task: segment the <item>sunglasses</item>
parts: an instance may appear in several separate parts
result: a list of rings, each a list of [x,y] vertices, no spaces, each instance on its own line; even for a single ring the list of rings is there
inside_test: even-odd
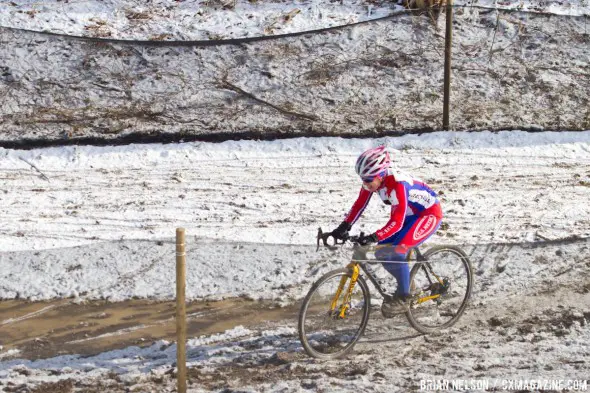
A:
[[[376,178],[384,178],[386,174],[386,172],[384,171],[372,177],[361,177],[362,182],[365,183],[369,183],[373,182]]]

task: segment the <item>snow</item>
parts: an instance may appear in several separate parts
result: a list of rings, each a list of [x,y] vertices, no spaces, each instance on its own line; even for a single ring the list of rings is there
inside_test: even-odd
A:
[[[89,141],[156,140],[178,140],[179,135],[201,140],[306,136],[354,136],[389,135],[426,130],[438,130],[442,127],[444,48],[442,15],[436,26],[428,17],[405,14],[318,33],[222,45],[186,43],[156,45],[133,42],[99,42],[0,28],[0,41],[6,42],[7,50],[0,52],[0,87],[5,93],[0,103],[0,144],[8,148],[23,143],[85,143]],[[451,127],[458,130],[584,130],[588,128],[588,94],[590,83],[586,67],[590,59],[587,18],[510,12],[469,6],[456,11],[454,18]],[[48,21],[65,13],[48,12]],[[71,3],[59,2],[58,9]]]
[[[373,319],[362,342],[357,347],[357,354],[350,359],[320,362],[303,357],[294,328],[281,327],[269,330],[255,331],[238,326],[221,334],[193,339],[187,342],[187,365],[193,371],[190,392],[217,391],[229,387],[243,391],[292,392],[326,389],[337,392],[350,392],[365,389],[381,392],[402,392],[419,385],[420,381],[452,379],[484,381],[491,386],[499,385],[508,380],[584,380],[586,375],[583,367],[589,335],[588,317],[576,317],[579,311],[553,305],[527,319],[514,312],[514,304],[508,299],[483,310],[475,308],[470,312],[480,319],[472,319],[476,326],[489,323],[485,314],[504,307],[512,310],[511,317],[478,329],[467,326],[452,329],[444,335],[414,336],[397,321],[387,324]],[[90,357],[64,356],[34,361],[19,359],[0,362],[0,379],[15,385],[49,383],[72,379],[79,389],[92,384],[93,379],[100,378],[114,388],[130,384],[142,391],[173,391],[175,384],[172,365],[176,359],[176,346],[164,340],[145,348],[131,347]],[[535,361],[523,359],[523,352],[538,355]],[[263,381],[253,385],[248,376],[258,375]],[[376,354],[378,345],[388,356]],[[395,337],[405,337],[402,343]]]
[[[421,135],[359,139],[333,137],[116,146],[73,146],[26,150],[0,149],[0,298],[38,300],[72,298],[76,302],[100,298],[118,301],[133,298],[168,299],[174,297],[174,232],[177,227],[187,228],[187,298],[216,300],[235,297],[270,300],[289,306],[302,298],[314,280],[327,271],[345,265],[351,249],[315,251],[316,228],[333,229],[352,204],[360,186],[352,165],[359,151],[383,142],[393,150],[396,168],[422,178],[440,193],[446,224],[428,244],[458,244],[469,254],[476,274],[473,302],[457,326],[440,335],[420,336],[402,319],[382,320],[375,309],[365,335],[348,359],[320,362],[305,357],[292,320],[251,327],[236,326],[221,333],[191,338],[186,345],[193,392],[218,391],[228,388],[259,392],[350,391],[401,392],[417,390],[420,380],[479,378],[493,384],[506,379],[586,379],[590,319],[587,260],[590,230],[590,132],[438,132]],[[0,26],[77,35],[123,39],[204,40],[291,33],[365,21],[400,11],[400,6],[389,3],[299,1],[270,3],[238,1],[224,5],[220,2],[60,1],[0,2]],[[123,391],[130,389],[151,392],[174,391],[175,344],[160,340],[147,347],[130,347],[89,356],[69,355],[36,360],[20,359],[20,350],[0,347],[0,387],[45,390],[61,382],[67,391]],[[587,1],[563,2],[479,1],[467,5],[514,8],[565,15],[589,15]],[[386,221],[387,209],[374,199],[354,231],[378,229]],[[568,79],[548,69],[538,78],[552,88],[568,89]],[[24,70],[31,65],[28,51],[18,47],[8,58]],[[586,67],[583,46],[570,60],[577,67]],[[31,317],[32,313],[18,318],[0,318],[0,328]],[[540,129],[534,115],[521,122],[523,128]],[[510,39],[515,24],[502,22],[501,33]],[[329,95],[336,98],[348,80],[346,75]],[[465,84],[494,94],[494,84],[474,85]],[[359,89],[359,102],[371,98],[371,90]],[[262,79],[248,75],[245,81],[256,87]],[[351,29],[346,35],[353,39],[366,30]],[[418,85],[433,81],[412,80]]]
[[[62,34],[131,40],[209,40],[241,38],[295,33],[357,23],[385,17],[403,11],[403,7],[392,2],[375,2],[363,0],[347,0],[332,2],[310,0],[252,1],[241,0],[173,1],[156,0],[147,2],[138,0],[117,1],[113,0],[99,2],[76,0],[67,1],[52,0],[42,2],[32,1],[0,2],[0,26],[50,32]],[[584,0],[558,1],[483,0],[454,1],[457,6],[474,6],[498,9],[516,9],[532,12],[545,12],[553,14],[574,16],[589,14],[588,2]]]
[[[171,299],[174,295],[174,234],[177,227],[187,228],[188,294],[189,299],[217,299],[239,296],[255,299],[295,299],[303,295],[308,284],[329,269],[340,266],[348,251],[345,247],[335,259],[328,251],[315,252],[315,235],[319,226],[328,231],[337,225],[350,207],[360,187],[353,166],[356,154],[377,143],[386,143],[393,153],[396,168],[424,179],[440,192],[448,227],[438,232],[429,242],[458,244],[470,249],[496,243],[517,244],[575,236],[586,237],[590,234],[588,199],[590,195],[590,132],[561,132],[532,133],[528,132],[437,133],[378,139],[305,138],[271,141],[239,141],[106,147],[62,147],[26,151],[0,149],[0,169],[6,178],[0,190],[2,225],[0,236],[0,297],[37,300],[70,297],[85,299],[103,298],[116,301],[132,298]],[[388,214],[382,204],[374,199],[359,222],[357,230],[374,231],[384,224]]]
[[[0,353],[0,359],[12,357],[18,355],[19,352],[20,354],[20,351],[16,349],[10,349],[12,350],[8,350],[2,353]],[[2,349],[1,347],[0,350]]]
[[[584,378],[578,368],[588,339],[587,309],[575,306],[589,304],[566,288],[584,287],[588,273],[585,256],[588,252],[590,179],[590,132],[530,132],[469,133],[447,132],[376,139],[305,138],[271,141],[239,141],[105,147],[80,146],[29,150],[0,149],[1,185],[0,297],[36,300],[71,297],[78,303],[91,298],[121,300],[137,297],[168,300],[174,296],[174,228],[187,228],[187,296],[192,299],[219,299],[240,296],[255,299],[270,299],[286,306],[302,298],[314,280],[326,271],[344,266],[351,253],[349,249],[315,251],[315,237],[318,225],[328,229],[338,224],[360,188],[352,165],[358,152],[377,143],[386,143],[393,152],[396,168],[424,178],[441,194],[447,225],[429,243],[460,244],[470,256],[476,273],[475,300],[457,327],[446,335],[425,339],[415,335],[402,320],[393,325],[373,315],[365,337],[350,360],[319,363],[305,357],[291,321],[255,328],[236,327],[223,333],[188,340],[189,366],[203,386],[190,391],[212,391],[227,386],[245,387],[251,391],[306,391],[302,386],[339,391],[370,389],[377,391],[406,391],[423,379],[473,377],[473,366],[492,384],[501,378],[524,378],[522,353],[534,348],[547,353],[538,359],[538,374],[546,378]],[[0,383],[41,387],[45,384],[71,383],[81,391],[94,386],[130,384],[143,391],[172,391],[175,346],[158,341],[148,348],[131,347],[87,357],[71,355],[33,361],[18,358],[19,350],[0,351]],[[378,201],[371,202],[357,229],[374,230],[383,225],[388,213]],[[539,293],[557,286],[565,295],[535,300]],[[528,320],[536,321],[518,343],[506,340],[519,334],[518,326],[529,326]],[[484,356],[475,355],[472,349],[488,342],[498,343]],[[428,356],[443,357],[439,367],[425,373]],[[252,379],[270,366],[273,383]],[[492,332],[486,326],[491,315],[504,315]],[[400,351],[397,342],[399,336],[407,337]],[[0,325],[16,323],[15,319],[2,319]],[[390,355],[374,357],[375,351],[385,351]],[[579,321],[559,328],[560,321]],[[360,376],[339,378],[353,371]],[[558,358],[550,348],[560,347]]]

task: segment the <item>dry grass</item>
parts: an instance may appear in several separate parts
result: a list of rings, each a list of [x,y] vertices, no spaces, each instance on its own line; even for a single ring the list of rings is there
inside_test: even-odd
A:
[[[436,25],[442,9],[447,6],[447,0],[404,0],[403,3],[404,7],[408,9],[413,10],[419,15],[426,14],[430,17],[435,25]]]
[[[129,10],[128,9],[125,13],[126,18],[131,21],[139,21],[151,19],[153,17],[147,12],[137,12]]]
[[[90,18],[90,21],[95,24],[90,24],[85,26],[84,29],[92,35],[90,36],[106,38],[113,36],[108,26],[106,21],[98,18]]]

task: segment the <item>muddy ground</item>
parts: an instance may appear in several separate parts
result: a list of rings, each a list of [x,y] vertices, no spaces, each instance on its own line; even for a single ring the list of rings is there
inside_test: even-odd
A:
[[[131,300],[115,303],[104,301],[89,301],[79,304],[67,299],[46,302],[31,302],[19,300],[8,300],[0,301],[0,343],[5,350],[18,349],[21,357],[33,360],[68,354],[94,355],[106,351],[123,348],[133,345],[140,346],[148,346],[160,339],[175,341],[176,335],[175,303],[145,300]],[[187,304],[187,337],[194,337],[219,333],[239,325],[246,327],[268,322],[297,317],[298,306],[284,307],[276,307],[270,302],[257,302],[239,299],[232,299],[223,301],[207,302],[191,302]]]
[[[238,342],[233,351],[242,350],[234,358],[220,361],[216,366],[196,365],[188,369],[190,391],[221,391],[226,392],[275,391],[272,387],[289,386],[288,391],[348,391],[363,381],[374,391],[402,390],[410,392],[419,391],[419,380],[429,373],[449,372],[458,376],[466,372],[474,378],[506,378],[516,375],[543,375],[547,378],[586,378],[588,369],[587,348],[562,350],[553,348],[553,341],[585,340],[590,337],[590,308],[590,288],[587,277],[572,277],[569,285],[547,285],[544,289],[534,288],[528,294],[500,297],[495,301],[482,303],[475,300],[457,326],[441,334],[422,336],[411,329],[403,315],[386,321],[374,309],[366,334],[352,354],[343,360],[321,361],[308,358],[296,345],[296,336],[286,335],[276,342],[275,351],[267,352],[264,339]],[[113,372],[103,378],[78,380],[74,378],[31,386],[17,385],[10,382],[3,387],[5,392],[152,392],[175,391],[175,369],[171,367],[165,374],[150,374],[138,380],[128,380]],[[235,309],[252,310],[257,304],[237,301],[214,304],[191,304],[191,313],[216,312],[217,317],[209,317],[209,322],[192,319],[192,331],[198,325],[204,326],[218,318],[220,325],[212,324],[202,330],[225,326],[242,321]],[[163,303],[152,305],[159,312],[145,313],[147,303],[128,303],[109,308],[109,316],[100,320],[121,321],[124,317],[134,315],[144,323],[169,320],[169,304]],[[104,304],[82,305],[56,304],[53,313],[69,314],[72,325],[81,320],[90,321],[91,317],[107,312]],[[269,325],[283,325],[292,319],[289,310],[274,311],[265,309],[266,316],[251,312]],[[138,340],[137,335],[123,333],[117,344],[110,340],[101,341],[103,345],[113,347]],[[48,334],[48,347],[56,345],[61,336]],[[71,338],[84,331],[72,326]],[[26,320],[27,326],[35,326],[34,317]],[[32,303],[28,310],[32,311],[42,305]],[[490,385],[487,391],[498,391],[502,389]],[[79,316],[72,315],[76,309],[84,312]],[[173,330],[173,323],[167,323],[168,332]],[[287,320],[271,322],[272,317]],[[101,329],[97,327],[90,332],[98,333]],[[530,355],[523,356],[525,346]],[[3,313],[9,308],[4,302]],[[22,373],[32,372],[23,367]]]

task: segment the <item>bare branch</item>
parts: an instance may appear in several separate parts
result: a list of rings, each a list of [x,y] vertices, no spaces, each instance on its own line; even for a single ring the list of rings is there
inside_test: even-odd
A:
[[[314,121],[320,120],[316,116],[312,115],[299,113],[295,112],[279,107],[257,97],[250,93],[245,91],[239,87],[231,83],[224,78],[222,82],[222,87],[227,89],[232,90],[253,100],[260,103],[270,107],[284,114],[291,116],[299,117],[307,120]]]
[[[50,181],[48,177],[36,166],[27,160],[22,157],[19,156],[19,159],[26,163],[36,170],[40,175],[43,179],[49,182]]]

